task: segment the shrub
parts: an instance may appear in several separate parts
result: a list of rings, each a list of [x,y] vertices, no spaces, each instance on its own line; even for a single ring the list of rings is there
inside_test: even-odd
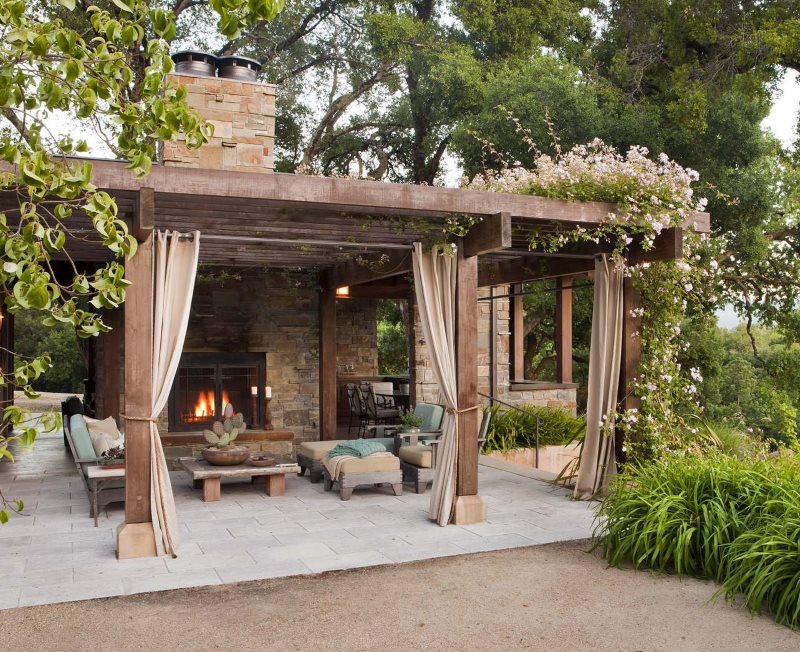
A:
[[[510,409],[501,414],[499,405],[491,407],[491,419],[484,450],[485,452],[506,451],[516,448],[531,448],[536,446],[536,418],[540,418],[539,429],[539,446],[563,445],[583,436],[585,429],[585,418],[576,417],[560,409],[537,407],[530,405],[521,406],[520,410]]]
[[[650,463],[617,476],[598,511],[593,546],[600,549],[611,565],[619,565],[629,560],[636,568],[648,567],[656,570],[713,579],[723,584],[718,595],[724,594],[732,603],[740,593],[752,612],[768,609],[778,621],[794,628],[800,625],[800,461],[786,457],[756,460],[714,455],[677,458]]]

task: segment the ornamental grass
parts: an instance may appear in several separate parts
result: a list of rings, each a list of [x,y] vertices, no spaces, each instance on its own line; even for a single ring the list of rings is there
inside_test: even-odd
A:
[[[676,458],[652,462],[618,476],[598,511],[593,545],[614,567],[630,562],[635,567],[712,579],[722,585],[715,598],[723,595],[733,604],[740,596],[752,613],[768,610],[777,621],[796,629],[800,623],[800,462],[795,458],[783,457],[760,460],[745,460],[718,455]]]

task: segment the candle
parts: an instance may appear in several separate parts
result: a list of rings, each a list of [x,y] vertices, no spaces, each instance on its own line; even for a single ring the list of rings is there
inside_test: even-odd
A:
[[[271,386],[266,386],[265,389],[265,398],[270,399],[272,398],[272,390]]]
[[[251,395],[254,397],[258,396],[257,395],[257,388],[256,386],[252,386],[251,389]]]

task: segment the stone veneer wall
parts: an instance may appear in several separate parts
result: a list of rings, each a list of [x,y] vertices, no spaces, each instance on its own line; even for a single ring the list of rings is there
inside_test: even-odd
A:
[[[510,367],[510,302],[508,298],[494,300],[497,317],[496,327],[497,349],[497,357],[495,369],[497,376],[497,398],[515,405],[530,404],[542,407],[553,407],[563,409],[574,413],[576,409],[576,389],[568,387],[550,387],[532,388],[528,385],[525,389],[512,389]],[[414,325],[416,382],[417,400],[427,402],[440,402],[440,394],[438,385],[435,380],[417,311],[415,311],[415,321]],[[491,301],[479,301],[476,309],[478,313],[478,391],[491,396],[491,362],[492,358]],[[511,289],[507,286],[498,286],[495,290],[495,295],[506,295]],[[490,293],[489,288],[480,288],[478,297],[487,297]],[[489,403],[486,399],[481,398],[483,403]]]
[[[179,74],[169,74],[168,83],[185,87],[188,93],[186,102],[214,127],[214,134],[210,142],[197,149],[188,149],[185,145],[185,138],[181,134],[175,141],[163,143],[163,161],[165,165],[206,169],[266,173],[272,173],[274,166],[275,95],[275,86],[270,84]]]

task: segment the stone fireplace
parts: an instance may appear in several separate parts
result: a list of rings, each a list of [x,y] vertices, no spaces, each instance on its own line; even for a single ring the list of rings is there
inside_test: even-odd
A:
[[[198,353],[184,352],[174,381],[169,404],[169,428],[170,432],[183,431],[198,431],[211,427],[214,421],[223,419],[226,406],[230,405],[234,413],[241,412],[248,427],[265,427],[265,357],[263,353],[239,353],[217,352]]]

